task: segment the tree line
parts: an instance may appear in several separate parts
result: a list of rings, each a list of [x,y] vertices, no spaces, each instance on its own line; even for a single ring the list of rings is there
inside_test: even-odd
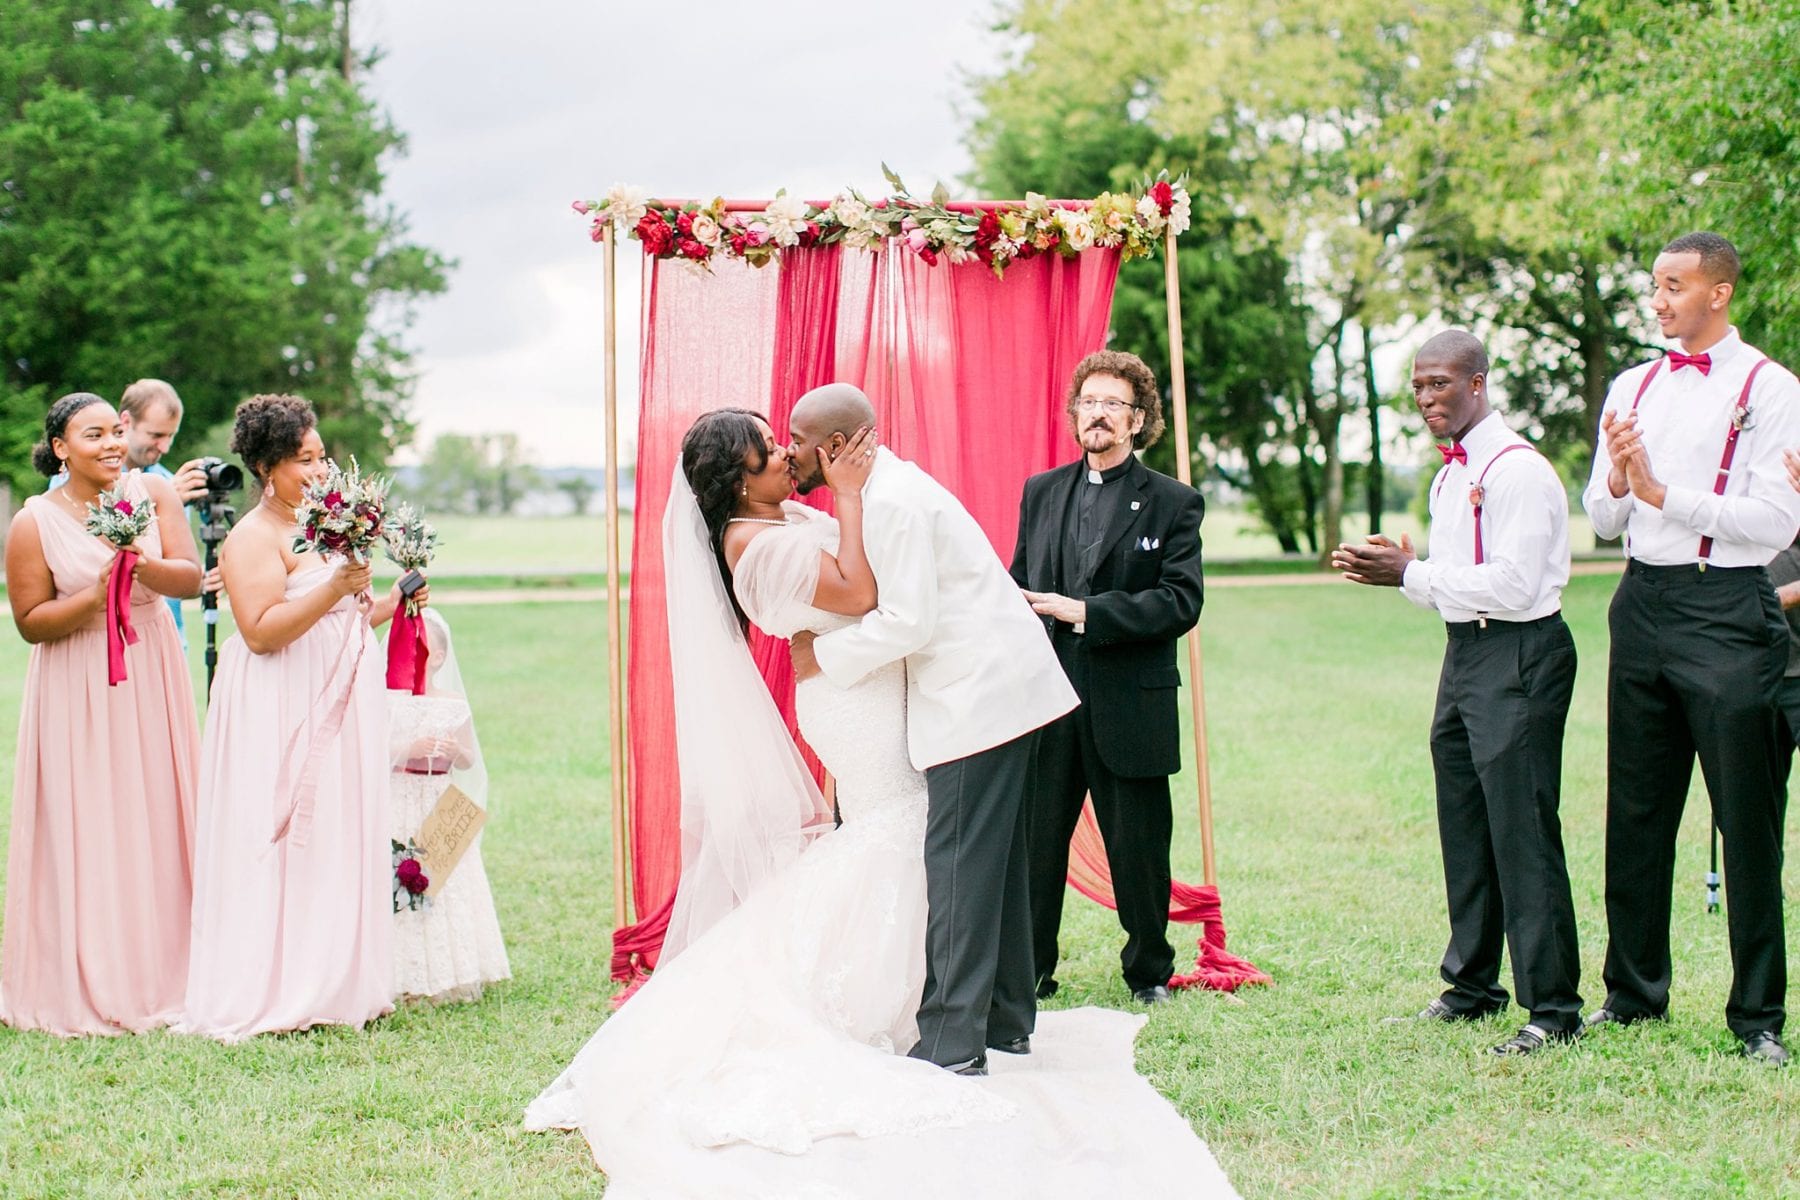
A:
[[[64,392],[87,389],[113,398],[136,377],[161,377],[177,384],[194,437],[225,420],[248,391],[304,393],[318,410],[327,447],[377,466],[408,436],[409,355],[402,339],[417,298],[443,290],[449,262],[408,239],[404,218],[381,200],[384,160],[405,142],[360,86],[376,56],[356,51],[351,38],[352,0],[86,0],[0,0],[7,49],[0,61],[0,471],[18,487],[42,488],[28,464],[48,403]]]
[[[1378,516],[1393,506],[1381,451],[1412,414],[1408,393],[1381,394],[1376,354],[1426,320],[1466,324],[1487,340],[1508,411],[1571,478],[1584,477],[1609,379],[1661,349],[1648,318],[1647,263],[1678,233],[1709,227],[1736,241],[1747,267],[1734,311],[1747,339],[1789,364],[1800,364],[1800,175],[1791,115],[1800,105],[1800,7],[1791,0],[1555,0],[1394,2],[1373,0],[1009,0],[998,25],[1010,48],[1002,69],[975,82],[968,140],[983,193],[1083,196],[1130,184],[1164,168],[1187,177],[1195,224],[1178,249],[1196,471],[1239,488],[1287,551],[1322,554],[1340,539],[1348,507]],[[1167,362],[1161,261],[1154,259],[1124,265],[1114,303],[1115,344]],[[1151,453],[1167,468],[1174,452],[1166,442]]]

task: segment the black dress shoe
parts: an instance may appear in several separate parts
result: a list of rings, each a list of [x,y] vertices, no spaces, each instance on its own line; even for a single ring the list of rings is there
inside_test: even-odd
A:
[[[1755,1061],[1773,1067],[1782,1067],[1789,1064],[1790,1055],[1777,1034],[1767,1031],[1758,1031],[1743,1038],[1743,1054]]]
[[[1552,1043],[1567,1043],[1578,1039],[1581,1035],[1581,1026],[1571,1031],[1551,1030],[1533,1023],[1526,1025],[1510,1039],[1491,1048],[1490,1053],[1499,1056],[1521,1056],[1531,1054]]]
[[[945,1070],[957,1075],[970,1076],[987,1076],[988,1072],[986,1055],[982,1054],[973,1059],[957,1063],[945,1064],[940,1064]]]
[[[1058,980],[1051,976],[1045,976],[1037,981],[1035,994],[1038,1000],[1047,1000],[1053,997],[1059,990]]]
[[[1667,1021],[1667,1015],[1637,1014],[1633,1015],[1621,1014],[1609,1008],[1603,1007],[1596,1010],[1583,1020],[1583,1028],[1590,1031],[1606,1025],[1630,1026],[1645,1021]]]
[[[1151,987],[1134,990],[1132,994],[1134,1000],[1139,1003],[1148,1006],[1169,1002],[1172,998],[1172,994],[1165,985],[1157,985]]]
[[[1012,1055],[1027,1055],[1031,1053],[1029,1034],[1018,1038],[990,1045],[989,1049]]]
[[[1482,1010],[1456,1010],[1440,997],[1432,1000],[1416,1014],[1383,1018],[1382,1024],[1408,1024],[1416,1022],[1445,1022],[1481,1020],[1499,1010],[1498,1008]]]

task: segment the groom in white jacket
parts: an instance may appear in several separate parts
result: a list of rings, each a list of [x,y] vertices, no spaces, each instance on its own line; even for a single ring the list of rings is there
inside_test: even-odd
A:
[[[881,448],[863,493],[864,542],[879,588],[879,605],[857,624],[819,636],[799,635],[792,644],[797,677],[821,671],[837,687],[848,688],[879,667],[903,658],[906,662],[908,741],[911,761],[927,778],[929,805],[924,851],[929,911],[926,939],[927,975],[918,1016],[920,1040],[910,1054],[964,1074],[985,1074],[987,1049],[1027,1054],[1036,1017],[1023,801],[1034,731],[1075,708],[1078,701],[1035,617],[981,529],[954,496],[917,466]],[[874,409],[862,391],[848,384],[829,384],[802,395],[789,418],[792,470],[803,494],[823,482],[817,451],[833,459],[859,427],[874,426]]]

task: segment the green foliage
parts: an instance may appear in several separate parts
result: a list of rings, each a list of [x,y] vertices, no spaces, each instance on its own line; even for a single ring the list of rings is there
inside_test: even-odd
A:
[[[377,465],[406,434],[407,352],[401,341],[414,298],[443,288],[447,263],[406,239],[404,220],[379,204],[383,158],[401,149],[401,137],[356,86],[352,71],[370,63],[346,55],[342,0],[245,0],[229,5],[5,0],[9,49],[0,64],[0,471],[32,487],[25,451],[38,436],[46,401],[70,390],[94,390],[113,399],[135,377],[168,378],[183,396],[189,424],[203,428],[226,418],[244,395],[265,391],[300,392],[315,403],[330,450]]]

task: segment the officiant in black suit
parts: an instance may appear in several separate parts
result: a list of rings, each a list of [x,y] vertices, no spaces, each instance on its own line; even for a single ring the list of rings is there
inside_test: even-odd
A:
[[[1075,371],[1066,406],[1073,432],[1084,453],[1079,461],[1032,476],[1025,485],[1011,574],[1039,614],[1065,671],[1081,699],[1080,707],[1039,731],[1027,803],[1034,965],[1040,999],[1054,994],[1059,932],[1070,843],[1085,796],[1091,795],[1105,845],[1121,925],[1128,936],[1121,958],[1125,982],[1139,1003],[1166,1001],[1175,957],[1167,937],[1172,819],[1169,777],[1181,769],[1176,641],[1197,623],[1203,599],[1200,529],[1205,502],[1194,488],[1145,467],[1133,453],[1153,444],[1164,428],[1159,389],[1150,368],[1134,354],[1103,350],[1085,357]]]

